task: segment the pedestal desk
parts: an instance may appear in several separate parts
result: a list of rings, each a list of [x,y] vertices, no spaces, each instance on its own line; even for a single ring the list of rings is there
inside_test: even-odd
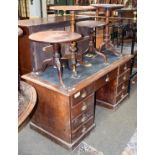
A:
[[[110,108],[114,108],[119,103],[128,95],[128,85],[130,70],[130,61],[132,57],[131,55],[122,56],[120,58],[114,55],[109,53],[108,57],[109,63],[108,65],[104,64],[102,57],[98,56],[94,58],[87,58],[86,57],[87,61],[91,61],[92,65],[91,67],[79,66],[77,67],[80,77],[81,78],[75,79],[71,78],[71,71],[64,68],[63,77],[64,82],[68,89],[63,89],[59,83],[59,81],[55,75],[56,73],[56,69],[50,67],[39,75],[32,73],[22,76],[22,78],[32,85],[36,89],[38,96],[38,104],[36,109],[32,118],[31,127],[46,136],[52,139],[57,143],[67,148],[73,148],[95,127],[94,118],[95,109],[94,107],[95,103],[99,103],[99,104]]]

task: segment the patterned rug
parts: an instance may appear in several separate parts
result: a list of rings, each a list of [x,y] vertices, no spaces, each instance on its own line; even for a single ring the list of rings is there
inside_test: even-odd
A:
[[[135,131],[134,135],[133,135],[127,145],[122,154],[123,155],[137,155],[137,131]]]
[[[71,155],[104,155],[103,152],[101,152],[97,150],[91,146],[84,142],[81,142],[71,153]]]

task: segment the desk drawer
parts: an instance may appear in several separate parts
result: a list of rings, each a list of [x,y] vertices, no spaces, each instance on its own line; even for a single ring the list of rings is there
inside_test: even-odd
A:
[[[95,90],[97,90],[103,86],[108,83],[113,79],[117,77],[118,68],[115,69],[108,73],[104,76],[99,79],[95,82]]]
[[[122,100],[126,97],[128,93],[128,89],[127,88],[119,94],[116,98],[116,103],[117,103]]]
[[[72,131],[72,141],[74,141],[82,135],[84,135],[94,122],[94,117],[91,117],[90,119],[83,124],[78,128],[76,130]]]
[[[77,103],[84,99],[89,95],[94,92],[94,83],[90,85],[77,92],[74,94],[73,95],[71,98],[72,107],[73,106],[77,104]]]
[[[118,85],[119,85],[124,82],[128,80],[129,80],[130,73],[130,69],[127,71],[118,78]]]
[[[117,87],[117,95],[122,91],[126,89],[127,88],[128,88],[129,81],[128,80],[124,82]]]
[[[71,126],[72,126],[72,130],[76,129],[77,127],[85,122],[92,116],[93,118],[93,109],[88,110],[90,111],[85,112],[73,120]]]
[[[85,99],[81,102],[77,104],[76,103],[76,107],[75,105],[71,110],[71,119],[73,119],[79,115],[83,113],[86,113],[92,110],[93,112],[94,104],[94,93],[92,94]]]
[[[131,64],[131,60],[129,61],[124,64],[120,66],[119,71],[119,75],[121,75],[121,74],[129,69],[130,69]]]

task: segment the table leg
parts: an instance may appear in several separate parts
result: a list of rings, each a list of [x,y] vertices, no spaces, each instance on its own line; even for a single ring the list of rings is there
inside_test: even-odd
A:
[[[73,73],[73,77],[76,78],[77,78],[77,70],[76,66],[77,62],[76,57],[76,52],[77,48],[76,47],[76,43],[74,42],[72,42],[70,46],[71,58],[72,69]]]
[[[115,55],[117,56],[121,56],[121,54],[115,50],[115,49],[112,43],[111,44],[110,35],[109,24],[110,10],[108,9],[106,9],[105,18],[106,16],[105,22],[106,24],[105,29],[105,33],[104,37],[105,37],[104,41],[100,46],[100,50],[98,51],[102,52],[103,47],[104,47]]]
[[[87,57],[93,57],[97,55],[95,54],[102,56],[106,64],[107,62],[107,58],[105,54],[100,52],[95,48],[94,41],[93,42],[94,38],[93,36],[94,32],[92,28],[90,31],[90,36],[89,47],[85,50],[84,54],[85,52]]]
[[[60,59],[60,54],[58,46],[59,48],[59,44],[53,44],[54,54],[54,65],[56,66],[58,73],[59,80],[63,88],[65,88],[64,81],[63,83],[62,76],[62,65]]]
[[[75,12],[74,11],[70,11],[70,30],[71,32],[75,32]]]

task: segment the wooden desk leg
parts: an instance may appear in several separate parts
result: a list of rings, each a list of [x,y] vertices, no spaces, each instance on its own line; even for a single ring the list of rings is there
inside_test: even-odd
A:
[[[62,65],[60,59],[60,54],[58,46],[59,48],[59,44],[53,44],[54,54],[54,65],[56,66],[58,73],[59,80],[63,88],[65,88],[64,81],[63,83],[62,76]]]

